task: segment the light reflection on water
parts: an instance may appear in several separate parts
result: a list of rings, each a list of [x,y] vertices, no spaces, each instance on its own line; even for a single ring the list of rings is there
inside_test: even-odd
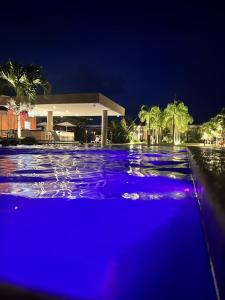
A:
[[[200,148],[191,148],[191,151],[194,156],[194,157],[198,162],[200,166],[214,175],[219,176],[224,176],[225,172],[225,150],[224,148],[202,147]]]
[[[10,148],[0,149],[0,194],[10,194],[32,198],[60,198],[77,199],[81,198],[92,199],[119,199],[117,198],[136,200],[178,199],[182,199],[187,196],[193,196],[193,190],[188,163],[187,154],[185,150],[155,147],[150,150],[146,148],[134,147],[131,149],[111,149],[89,148],[91,149],[78,148],[75,150],[71,148],[59,149],[47,148],[43,147],[25,148]]]

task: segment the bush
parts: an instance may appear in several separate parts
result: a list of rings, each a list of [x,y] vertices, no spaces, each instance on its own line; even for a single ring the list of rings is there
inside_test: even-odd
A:
[[[33,137],[25,137],[25,138],[21,140],[21,144],[26,145],[34,145],[38,143],[36,139]]]
[[[19,144],[19,140],[17,139],[13,139],[9,141],[9,144],[12,146],[17,146]]]
[[[2,146],[9,146],[9,143],[7,139],[5,138],[3,139],[2,140]]]
[[[112,121],[111,125],[112,135],[112,142],[115,143],[126,143],[130,142],[131,138],[127,124],[126,120],[123,118],[120,120],[116,120]]]
[[[19,142],[19,140],[17,139],[13,139],[3,138],[1,142],[1,143],[3,147],[8,146],[17,146]]]

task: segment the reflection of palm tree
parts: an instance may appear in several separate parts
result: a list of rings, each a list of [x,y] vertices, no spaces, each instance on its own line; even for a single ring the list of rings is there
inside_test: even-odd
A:
[[[24,66],[16,63],[9,60],[9,61],[1,65],[0,66],[0,87],[5,88],[3,87],[8,87],[14,91],[15,95],[15,100],[11,100],[9,104],[18,117],[18,136],[20,139],[21,135],[20,112],[27,110],[34,104],[37,93],[40,88],[43,89],[44,93],[48,92],[50,88],[49,84],[44,78],[42,72],[42,68],[38,66],[32,65],[28,65]]]
[[[185,103],[178,101],[174,101],[173,103],[169,103],[163,112],[163,127],[171,129],[173,137],[173,144],[180,143],[180,133],[185,133],[188,129],[188,124],[192,123],[194,121],[193,120],[188,111],[188,107],[183,104]]]

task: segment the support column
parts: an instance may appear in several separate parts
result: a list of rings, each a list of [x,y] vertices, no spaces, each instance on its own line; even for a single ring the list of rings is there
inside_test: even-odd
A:
[[[103,110],[102,113],[101,131],[101,145],[104,146],[107,144],[107,137],[108,121],[108,114],[107,110]]]
[[[48,111],[47,118],[47,123],[46,130],[48,131],[52,131],[53,129],[53,111]]]

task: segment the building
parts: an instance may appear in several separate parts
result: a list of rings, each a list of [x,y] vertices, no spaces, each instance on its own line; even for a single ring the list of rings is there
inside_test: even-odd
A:
[[[54,116],[67,116],[88,117],[101,116],[101,141],[102,145],[105,145],[107,140],[108,116],[125,116],[125,109],[121,106],[112,100],[100,93],[85,93],[79,94],[62,94],[43,96],[37,96],[33,109],[24,116],[21,115],[21,119],[25,120],[21,122],[22,136],[32,135],[39,140],[48,140],[52,138],[53,126],[53,120]],[[4,124],[0,130],[1,131],[17,129],[17,117],[12,112],[7,111],[0,116],[0,123]],[[36,117],[44,115],[47,119],[47,125],[45,131],[36,130]],[[6,107],[10,97],[6,96],[0,96],[0,105]],[[11,113],[12,117],[9,117]]]

